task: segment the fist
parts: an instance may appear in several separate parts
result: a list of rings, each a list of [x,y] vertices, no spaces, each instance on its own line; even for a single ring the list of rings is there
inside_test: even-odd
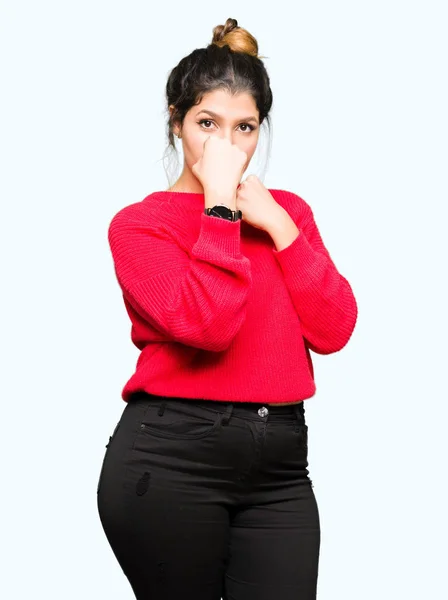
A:
[[[199,180],[205,190],[210,191],[217,192],[224,197],[234,198],[236,193],[236,189],[241,179],[247,160],[247,154],[237,146],[233,144],[226,138],[222,138],[215,136],[208,136],[204,143],[203,154],[199,159],[192,167],[192,172]]]
[[[269,225],[273,223],[280,215],[284,209],[275,200],[272,195],[259,179],[256,175],[249,175],[240,185],[237,189],[236,204],[236,208],[242,211],[243,216],[242,220],[248,223],[256,228],[268,231]]]

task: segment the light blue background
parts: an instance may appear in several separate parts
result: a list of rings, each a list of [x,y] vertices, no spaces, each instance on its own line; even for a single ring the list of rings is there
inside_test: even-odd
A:
[[[1,82],[2,430],[1,597],[11,600],[40,597],[48,599],[130,599],[134,596],[105,538],[96,509],[96,484],[107,440],[125,407],[119,392],[134,370],[138,352],[130,340],[130,325],[115,278],[107,240],[109,220],[121,208],[167,186],[161,160],[165,146],[164,90],[168,73],[184,55],[211,42],[213,27],[233,16],[258,39],[274,92],[272,153],[265,185],[295,191],[312,206],[321,234],[339,270],[352,284],[359,306],[359,318],[353,337],[342,352],[327,356],[313,355],[318,392],[306,405],[310,436],[310,472],[320,512],[322,532],[318,600],[447,599],[447,366],[447,121],[447,3],[431,1],[229,2],[219,10],[209,2],[1,1],[0,30]]]

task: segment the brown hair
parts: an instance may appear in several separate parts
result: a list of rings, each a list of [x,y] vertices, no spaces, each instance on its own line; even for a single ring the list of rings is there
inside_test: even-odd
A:
[[[225,25],[219,25],[213,28],[213,38],[211,43],[220,47],[227,45],[235,52],[241,52],[246,53],[259,59],[264,58],[258,55],[258,44],[256,38],[245,29],[238,26],[236,19],[228,18]]]
[[[218,25],[213,28],[213,39],[207,47],[196,49],[182,59],[170,72],[166,86],[166,95],[168,115],[167,129],[168,141],[167,152],[171,149],[176,150],[173,128],[175,122],[182,124],[186,114],[192,106],[199,104],[206,93],[222,88],[233,94],[246,92],[252,95],[258,109],[260,126],[265,120],[270,128],[269,114],[273,101],[269,77],[264,64],[261,59],[266,57],[259,56],[257,40],[250,32],[239,26],[236,19],[228,18],[224,25]],[[171,114],[170,106],[174,107]]]

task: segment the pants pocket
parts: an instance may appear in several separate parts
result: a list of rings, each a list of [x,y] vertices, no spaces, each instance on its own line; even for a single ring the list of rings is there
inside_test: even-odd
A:
[[[120,426],[121,420],[116,424],[116,425],[111,436],[109,436],[109,440],[105,446],[106,450],[104,454],[103,460],[101,466],[100,472],[97,484],[97,493],[98,495],[100,489],[102,477],[103,475],[104,467],[107,455],[111,443],[114,437]]]
[[[299,450],[302,454],[307,455],[308,453],[308,425],[303,423],[296,426],[295,433],[297,443]]]
[[[196,406],[189,408],[187,404],[174,403],[168,401],[164,406],[156,405],[149,407],[142,420],[140,426],[142,434],[169,439],[180,439],[184,440],[193,439],[201,439],[210,435],[220,426],[223,415],[222,413],[201,409]]]

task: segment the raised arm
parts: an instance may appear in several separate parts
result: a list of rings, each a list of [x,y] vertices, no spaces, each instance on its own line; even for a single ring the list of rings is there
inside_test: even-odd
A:
[[[346,345],[352,334],[357,320],[358,308],[351,286],[345,277],[340,274],[323,242],[310,207],[306,203],[302,205],[301,217],[293,219],[300,232],[291,244],[279,251],[274,248],[273,252],[281,266],[287,286],[301,322],[303,335],[309,348],[318,354],[329,354],[340,350]],[[304,202],[300,197],[296,197],[297,201]]]
[[[136,312],[151,325],[171,339],[193,347],[214,351],[221,351],[227,348],[241,327],[246,317],[246,304],[252,281],[250,261],[240,251],[240,221],[233,222],[201,214],[199,236],[190,253],[181,248],[169,231],[155,222],[140,210],[131,210],[124,209],[115,215],[109,226],[108,238],[114,262],[116,276],[124,295]]]

